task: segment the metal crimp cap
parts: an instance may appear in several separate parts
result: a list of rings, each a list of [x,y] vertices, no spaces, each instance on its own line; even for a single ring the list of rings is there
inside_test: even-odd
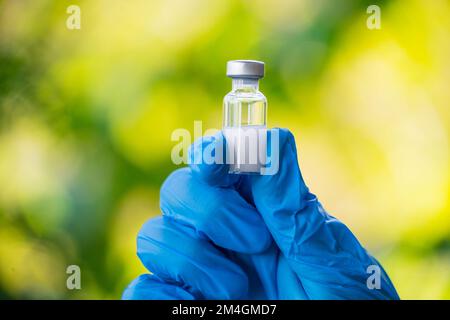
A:
[[[237,78],[241,77],[244,78],[256,78],[258,79],[264,77],[264,66],[265,66],[264,62],[253,60],[233,60],[227,62],[227,76],[233,78]]]

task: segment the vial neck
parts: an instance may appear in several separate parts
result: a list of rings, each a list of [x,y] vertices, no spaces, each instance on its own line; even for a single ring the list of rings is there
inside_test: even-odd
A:
[[[232,90],[235,91],[247,91],[249,92],[258,91],[259,87],[259,81],[258,79],[246,78],[233,78],[232,81]]]

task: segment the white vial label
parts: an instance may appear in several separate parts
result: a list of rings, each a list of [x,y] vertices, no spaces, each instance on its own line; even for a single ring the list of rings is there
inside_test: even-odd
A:
[[[267,143],[267,130],[265,126],[257,126],[247,125],[249,126],[233,127],[225,127],[223,131],[227,144],[226,163],[230,166],[229,173],[241,173],[260,174],[262,173],[262,169],[266,163]]]

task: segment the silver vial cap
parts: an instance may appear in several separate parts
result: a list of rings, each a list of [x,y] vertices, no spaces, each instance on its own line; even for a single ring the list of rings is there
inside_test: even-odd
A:
[[[233,78],[256,78],[258,79],[264,77],[264,62],[253,60],[233,60],[227,62],[227,76]]]

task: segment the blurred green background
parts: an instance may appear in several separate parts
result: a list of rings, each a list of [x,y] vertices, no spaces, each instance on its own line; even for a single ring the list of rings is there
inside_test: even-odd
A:
[[[175,167],[170,160],[172,130],[179,128],[193,129],[193,120],[203,120],[203,128],[221,128],[222,98],[232,87],[225,75],[225,61],[233,59],[258,59],[266,62],[266,76],[259,86],[269,100],[268,126],[288,127],[294,132],[299,148],[300,164],[307,183],[329,212],[345,222],[362,242],[384,264],[402,298],[429,299],[450,298],[449,134],[450,130],[450,2],[442,0],[382,1],[282,0],[154,0],[150,1],[88,0],[55,1],[47,0],[0,0],[0,298],[51,298],[86,299],[119,298],[125,286],[137,275],[146,272],[135,255],[135,237],[142,223],[158,213],[159,186]],[[70,291],[66,288],[66,267],[71,264],[81,266],[82,289]],[[371,3],[381,6],[381,31],[366,28],[367,8]],[[75,3],[81,7],[81,30],[66,29],[67,7]]]

